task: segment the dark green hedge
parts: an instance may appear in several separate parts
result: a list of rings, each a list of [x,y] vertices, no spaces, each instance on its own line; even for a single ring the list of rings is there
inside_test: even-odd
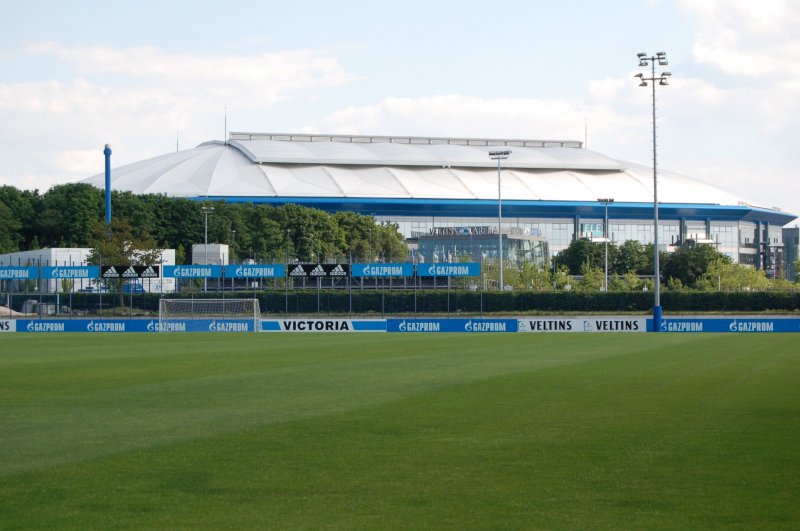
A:
[[[258,292],[170,294],[169,298],[207,298],[258,297],[263,315],[280,315],[347,314],[385,316],[404,314],[493,314],[623,312],[651,312],[653,304],[653,294],[646,292],[621,292],[597,293],[575,292],[492,292],[445,290],[352,290],[312,290],[288,290],[275,290]],[[661,294],[662,307],[666,313],[800,311],[800,292],[727,293],[723,292],[676,292],[666,291]],[[100,301],[99,294],[62,295],[57,300],[54,295],[44,296],[42,301],[71,306],[75,311],[96,311]],[[133,301],[132,308],[153,313],[158,311],[159,294],[136,294]],[[104,294],[102,300],[102,308],[116,307],[115,312],[125,313],[130,304],[129,296],[125,296],[124,306],[119,306],[119,297],[112,294]],[[12,296],[12,308],[19,310],[25,298],[39,299],[36,295]]]

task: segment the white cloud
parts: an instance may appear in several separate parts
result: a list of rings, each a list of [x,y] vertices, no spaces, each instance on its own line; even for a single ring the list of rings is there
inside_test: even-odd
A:
[[[726,73],[748,77],[771,76],[779,80],[800,81],[800,42],[796,39],[800,28],[800,3],[792,0],[681,0],[682,7],[694,16],[698,24],[692,56],[698,63],[716,66]]]
[[[50,41],[28,45],[29,61],[56,59],[70,70],[69,81],[52,80],[0,83],[0,156],[3,160],[0,183],[43,190],[56,183],[81,179],[102,171],[102,146],[109,141],[115,150],[115,166],[164,153],[166,146],[175,144],[176,130],[182,130],[181,146],[187,147],[222,135],[221,118],[223,106],[231,105],[243,112],[270,109],[278,102],[313,97],[315,91],[346,84],[357,78],[342,67],[336,58],[326,53],[307,50],[296,50],[247,56],[169,54],[152,47],[116,48],[106,46],[68,47]],[[98,146],[97,150],[87,150],[86,146]]]
[[[329,114],[322,121],[321,128],[327,131],[343,133],[404,134],[427,136],[442,136],[528,138],[582,140],[584,135],[584,119],[588,112],[611,113],[610,109],[587,109],[583,101],[526,99],[520,98],[485,98],[453,94],[416,98],[391,97],[373,105],[351,106]]]

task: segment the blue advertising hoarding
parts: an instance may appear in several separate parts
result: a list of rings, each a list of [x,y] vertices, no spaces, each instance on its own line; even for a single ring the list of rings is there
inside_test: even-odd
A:
[[[286,267],[282,264],[271,264],[249,265],[239,264],[241,265],[229,265],[225,266],[223,271],[226,278],[281,278],[285,276],[286,272]]]
[[[19,319],[16,323],[16,332],[43,332],[47,333],[70,332],[104,333],[117,332],[255,332],[253,319],[191,319],[171,321],[159,324],[158,319],[49,319],[41,320]]]
[[[351,270],[352,277],[414,277],[414,264],[410,263],[357,263],[352,265]]]
[[[164,277],[185,278],[220,278],[222,275],[222,266],[218,265],[179,265],[173,266],[165,265],[163,267]]]
[[[433,263],[429,264],[423,263],[418,264],[418,275],[425,277],[477,277],[481,275],[480,267],[480,263],[475,262],[455,263],[443,263]]]
[[[492,319],[480,318],[470,319],[459,318],[455,319],[386,319],[386,332],[414,333],[419,332],[460,332],[475,333],[518,332],[518,319]]]
[[[2,266],[0,269],[0,280],[26,280],[38,278],[38,269],[35,267],[26,267]]]
[[[800,332],[800,318],[763,318],[748,316],[749,317],[725,318],[664,318],[661,324],[661,332],[676,332],[680,333],[689,332],[743,333],[764,332]],[[648,329],[652,329],[652,320],[648,321]]]
[[[42,279],[94,279],[99,278],[100,272],[100,268],[97,266],[46,266],[42,268]]]

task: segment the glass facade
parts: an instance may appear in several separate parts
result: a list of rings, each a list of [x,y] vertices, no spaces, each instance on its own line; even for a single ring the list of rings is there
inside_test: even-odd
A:
[[[439,227],[431,233],[416,237],[416,262],[453,262],[464,261],[479,262],[498,259],[498,238],[496,227],[486,226],[469,226],[465,227]],[[549,267],[550,256],[547,242],[541,237],[532,236],[521,231],[510,229],[502,234],[503,258],[505,262],[518,264],[529,262],[545,267]]]
[[[661,219],[659,225],[659,248],[663,251],[672,251],[685,240],[692,240],[713,244],[718,250],[737,262],[769,270],[784,269],[782,228],[764,223],[688,219],[676,220]],[[475,260],[497,256],[497,218],[451,217],[436,216],[392,218],[378,216],[377,221],[391,221],[399,224],[400,231],[405,237],[419,240],[420,250],[427,261],[435,254],[440,261],[467,253]],[[542,256],[552,256],[564,250],[576,238],[600,238],[604,232],[604,220],[596,218],[529,218],[503,217],[502,222],[504,237],[504,256],[536,261]],[[610,218],[608,234],[610,241],[618,245],[633,239],[643,244],[653,244],[653,220],[622,220]],[[487,227],[495,236],[466,239],[457,230],[470,227]],[[450,242],[440,234],[452,229],[457,238],[451,238]],[[430,238],[423,248],[422,240],[438,234],[439,238]],[[524,236],[529,243],[522,243],[518,236]]]

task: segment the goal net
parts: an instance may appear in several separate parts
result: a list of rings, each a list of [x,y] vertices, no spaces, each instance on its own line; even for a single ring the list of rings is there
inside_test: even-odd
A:
[[[261,314],[258,299],[252,298],[244,299],[229,298],[225,299],[160,299],[159,310],[159,331],[167,332],[174,331],[249,331],[260,331]]]

